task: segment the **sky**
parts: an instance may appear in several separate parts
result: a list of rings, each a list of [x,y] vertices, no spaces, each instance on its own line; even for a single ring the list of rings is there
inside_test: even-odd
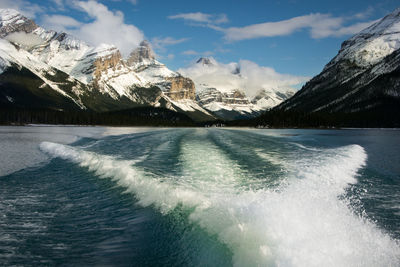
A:
[[[223,65],[235,62],[255,66],[260,69],[292,77],[298,77],[299,84],[320,72],[323,68],[337,53],[342,42],[400,6],[398,0],[377,0],[327,1],[316,0],[309,1],[287,0],[266,1],[260,0],[217,0],[185,1],[175,0],[11,0],[0,0],[0,8],[15,8],[44,28],[67,32],[93,45],[107,43],[116,45],[125,57],[145,38],[150,41],[157,55],[158,60],[166,64],[170,69],[175,70],[188,68],[200,57],[212,57]]]

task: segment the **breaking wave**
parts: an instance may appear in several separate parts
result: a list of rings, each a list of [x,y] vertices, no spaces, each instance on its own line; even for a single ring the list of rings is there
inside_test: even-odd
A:
[[[399,244],[370,221],[356,214],[351,208],[347,200],[342,196],[349,185],[356,182],[357,173],[366,163],[367,156],[362,146],[354,145],[334,149],[312,150],[300,159],[279,163],[285,159],[259,150],[253,152],[266,161],[259,164],[270,162],[286,167],[285,176],[278,187],[271,188],[267,187],[252,189],[248,184],[251,174],[242,170],[241,166],[216,144],[205,137],[199,132],[197,138],[181,141],[179,158],[183,173],[178,177],[161,177],[137,165],[138,160],[122,160],[112,156],[108,156],[86,151],[81,148],[47,142],[40,143],[41,150],[53,156],[73,162],[90,171],[99,177],[111,179],[134,195],[142,206],[153,206],[163,214],[173,212],[180,205],[190,210],[189,220],[199,225],[229,247],[233,253],[233,261],[236,266],[362,266],[395,266],[399,264],[400,254]]]

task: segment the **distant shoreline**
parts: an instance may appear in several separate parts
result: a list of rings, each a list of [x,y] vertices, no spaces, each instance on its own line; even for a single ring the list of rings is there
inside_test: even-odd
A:
[[[387,130],[400,131],[400,128],[394,128],[374,127],[376,128],[370,127],[365,128],[359,127],[303,127],[272,127],[264,128],[249,126],[221,126],[223,127],[217,126],[208,126],[210,127],[202,126],[161,126],[139,125],[96,125],[74,124],[2,124],[0,127],[83,127],[81,128],[88,127],[102,127],[125,128],[185,128],[211,128],[242,129],[248,129],[271,130],[278,130],[282,129],[293,130]]]

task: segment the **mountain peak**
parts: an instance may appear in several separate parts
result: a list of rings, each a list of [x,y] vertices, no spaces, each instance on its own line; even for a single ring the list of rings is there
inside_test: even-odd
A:
[[[31,33],[31,32],[39,27],[35,24],[35,22],[29,19],[24,16],[19,12],[17,10],[11,9],[0,9],[0,37],[4,37],[11,33],[23,31],[27,33]]]
[[[144,40],[140,42],[139,46],[141,47],[145,47],[151,50],[152,48],[151,49],[151,44],[146,40]]]
[[[18,16],[22,16],[17,10],[13,9],[0,9],[0,20],[1,22],[8,21],[14,17]]]
[[[363,30],[358,34],[353,37],[352,39],[359,36],[368,35],[387,34],[399,32],[400,24],[400,8],[397,8],[391,13],[387,15],[370,26]]]
[[[202,57],[196,61],[197,64],[201,64],[207,66],[212,66],[217,64],[214,58],[210,57],[211,58],[204,57]]]
[[[150,44],[147,40],[143,40],[136,49],[132,51],[127,60],[128,65],[132,65],[136,63],[141,63],[145,61],[151,61],[155,60],[155,55]]]
[[[278,109],[314,112],[345,113],[357,113],[368,112],[368,114],[380,114],[386,117],[399,107],[398,97],[400,93],[400,80],[398,74],[400,62],[400,9],[396,9],[391,13],[360,32],[344,42],[338,54],[326,66],[323,71],[304,85],[302,89],[291,98],[279,106]]]
[[[330,62],[326,65],[325,69],[332,66],[343,59],[348,59],[351,63],[363,68],[371,66],[377,63],[382,59],[396,50],[400,48],[400,7],[391,13],[371,25],[349,39],[343,42],[340,50],[337,56]]]

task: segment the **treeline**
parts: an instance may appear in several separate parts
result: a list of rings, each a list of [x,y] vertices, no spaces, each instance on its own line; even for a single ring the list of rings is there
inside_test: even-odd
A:
[[[396,128],[400,127],[400,110],[391,112],[386,111],[382,112],[376,110],[367,112],[343,113],[305,112],[297,111],[293,111],[271,110],[273,111],[268,111],[258,117],[253,119],[228,122],[224,122],[228,126],[240,126],[282,128],[320,128],[343,127],[370,128]]]
[[[0,125],[14,125],[37,124],[74,125],[97,125],[120,126],[163,126],[176,127],[180,126],[184,127],[189,126],[195,126],[195,123],[187,115],[175,112],[164,108],[142,107],[118,111],[98,113],[90,111],[58,111],[46,109],[0,109]]]
[[[184,114],[172,111],[164,108],[144,107],[118,111],[98,113],[90,111],[58,111],[46,109],[26,109],[0,108],[0,125],[50,124],[61,125],[96,125],[119,126],[155,126],[178,127],[205,126],[226,126],[276,128],[326,128],[339,127],[380,128],[400,128],[400,106],[396,108],[388,110],[373,110],[366,112],[344,113],[332,113],[291,111],[273,110],[267,111],[258,117],[252,119],[229,121],[218,120],[207,122],[194,122],[191,118]]]

